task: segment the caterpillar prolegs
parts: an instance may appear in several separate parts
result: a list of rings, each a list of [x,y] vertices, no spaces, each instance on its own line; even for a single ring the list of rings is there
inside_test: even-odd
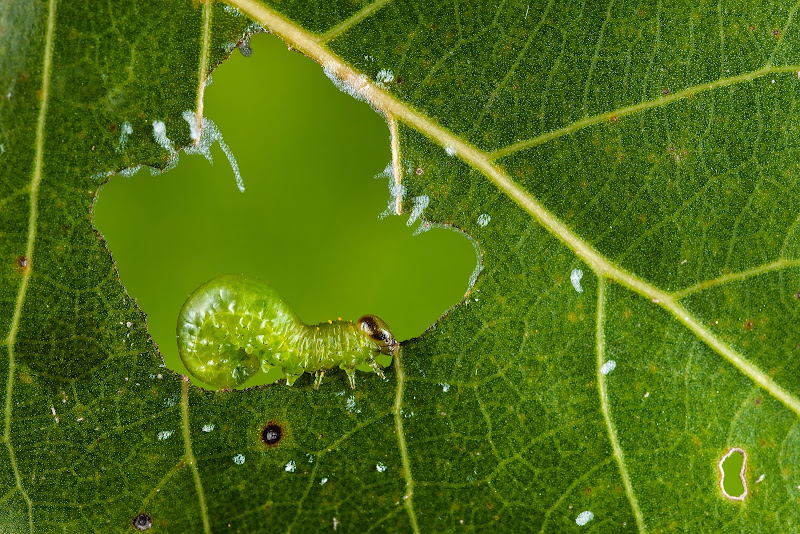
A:
[[[290,386],[304,372],[315,373],[315,389],[319,387],[325,372],[337,366],[346,371],[351,387],[355,388],[355,367],[364,362],[383,378],[383,372],[375,357],[380,354],[395,354],[399,346],[386,323],[375,315],[364,315],[357,322],[337,320],[315,325],[305,325],[278,294],[265,283],[240,275],[228,275],[213,279],[196,289],[185,302],[178,317],[177,338],[180,356],[189,371],[195,378],[215,387],[226,388],[239,386],[260,370],[266,372],[276,367],[283,371]]]

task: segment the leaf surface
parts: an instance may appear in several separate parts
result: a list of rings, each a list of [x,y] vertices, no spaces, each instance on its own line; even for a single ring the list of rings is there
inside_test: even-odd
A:
[[[798,527],[800,488],[800,331],[800,257],[798,174],[800,35],[796,5],[762,2],[635,4],[624,2],[439,3],[392,0],[367,3],[229,0],[229,4],[177,1],[158,6],[123,2],[82,4],[52,1],[6,2],[0,26],[0,222],[0,308],[3,444],[0,448],[0,508],[11,531],[123,532],[144,512],[158,531],[411,531],[786,532]],[[201,114],[206,77],[247,33],[258,30],[251,18],[321,64],[338,85],[386,114],[393,137],[395,178],[404,188],[398,209],[422,210],[426,223],[455,225],[475,237],[481,248],[483,269],[466,299],[420,338],[405,343],[387,382],[362,374],[355,392],[338,376],[314,392],[307,377],[296,386],[229,392],[203,392],[164,369],[141,312],[125,292],[103,241],[91,225],[92,201],[107,175],[140,163],[164,168],[177,148],[191,143],[185,112]],[[733,446],[745,450],[747,497],[736,502],[721,494],[718,461]],[[260,436],[268,422],[283,428],[281,442],[266,448]],[[170,141],[157,137],[160,122]]]

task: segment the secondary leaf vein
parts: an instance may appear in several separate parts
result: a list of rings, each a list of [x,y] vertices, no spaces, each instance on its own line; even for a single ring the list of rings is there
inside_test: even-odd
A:
[[[10,329],[5,342],[8,348],[8,374],[6,388],[3,441],[6,445],[15,479],[16,488],[20,491],[27,505],[30,533],[34,530],[32,503],[27,491],[23,487],[11,440],[11,425],[13,406],[13,389],[16,364],[15,359],[15,343],[28,285],[33,268],[33,253],[38,213],[38,191],[42,175],[44,147],[44,129],[49,98],[56,8],[56,0],[50,0],[48,8],[48,17],[43,62],[42,87],[40,107],[37,123],[34,170],[30,186],[30,209],[25,257],[28,265],[23,272]]]
[[[600,276],[598,286],[597,321],[596,327],[597,377],[601,409],[613,451],[631,508],[637,523],[639,532],[643,534],[645,531],[644,520],[631,484],[630,477],[624,459],[622,450],[619,444],[615,427],[611,419],[605,379],[605,375],[600,371],[605,362],[604,312],[605,308],[605,278]]]

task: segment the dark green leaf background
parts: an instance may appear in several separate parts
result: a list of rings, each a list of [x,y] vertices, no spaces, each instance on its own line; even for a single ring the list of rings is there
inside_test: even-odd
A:
[[[799,6],[780,2],[411,2],[273,2],[86,2],[8,0],[0,6],[0,309],[3,425],[0,453],[0,501],[3,529],[14,532],[110,532],[130,530],[136,514],[147,512],[156,532],[260,531],[787,532],[800,528],[800,331],[800,214]],[[153,121],[162,121],[176,147],[191,143],[183,112],[197,109],[206,76],[248,32],[257,30],[252,18],[325,66],[329,73],[387,114],[393,126],[406,211],[426,197],[425,220],[457,226],[476,238],[483,252],[483,271],[464,301],[421,337],[406,343],[386,382],[362,374],[353,393],[337,378],[314,392],[307,378],[298,386],[211,393],[194,387],[166,369],[146,329],[143,313],[125,293],[103,240],[91,225],[91,208],[98,187],[110,174],[140,163],[164,168],[172,157],[153,138]],[[745,450],[748,495],[740,502],[725,498],[719,488],[719,460],[733,446]],[[271,420],[284,426],[284,437],[276,448],[262,446],[260,428]],[[124,150],[116,151],[123,122],[134,128]]]

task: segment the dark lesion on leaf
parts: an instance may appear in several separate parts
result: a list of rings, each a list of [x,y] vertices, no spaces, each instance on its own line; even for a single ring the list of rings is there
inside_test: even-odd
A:
[[[267,447],[274,447],[278,445],[284,436],[284,429],[282,425],[275,421],[269,421],[262,429],[260,437],[263,444]]]
[[[17,257],[15,261],[16,270],[21,274],[25,274],[29,271],[30,267],[30,260],[24,255],[20,255],[22,256]]]
[[[140,531],[149,530],[152,526],[152,522],[151,517],[145,513],[141,513],[135,517],[132,522],[133,527]]]

